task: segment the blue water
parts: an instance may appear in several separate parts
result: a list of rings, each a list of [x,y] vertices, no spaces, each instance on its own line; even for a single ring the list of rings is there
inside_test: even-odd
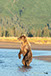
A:
[[[24,67],[22,63],[22,61],[23,55],[22,57],[19,61],[19,57],[18,59],[19,48],[18,50],[16,49],[0,49],[0,76],[51,76],[51,62],[47,62],[34,59],[32,61],[29,67]],[[47,55],[51,55],[51,51],[47,51],[39,50],[41,51],[36,50],[32,50],[33,54],[33,56],[40,56]],[[48,72],[48,74],[45,73]]]

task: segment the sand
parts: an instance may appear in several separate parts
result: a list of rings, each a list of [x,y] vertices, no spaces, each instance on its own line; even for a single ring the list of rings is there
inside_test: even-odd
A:
[[[10,49],[20,49],[21,44],[16,42],[10,42],[0,41],[0,48],[1,48],[5,49],[3,48],[7,49],[5,48]],[[51,44],[45,44],[47,45],[43,44],[37,44],[31,43],[31,49],[38,50],[44,50],[49,51],[47,50],[51,51]],[[46,61],[51,62],[51,56],[37,56],[33,57],[33,58]]]
[[[16,42],[10,42],[0,41],[0,48],[4,48],[13,49],[20,49],[21,44]],[[31,43],[31,49],[38,50],[50,50],[51,52],[51,44],[37,44]]]
[[[33,58],[40,60],[51,62],[51,56],[36,56],[34,57]]]

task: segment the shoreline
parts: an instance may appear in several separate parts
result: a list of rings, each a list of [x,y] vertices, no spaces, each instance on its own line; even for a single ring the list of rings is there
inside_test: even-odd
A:
[[[12,42],[0,41],[0,49],[20,49],[21,44],[17,42]],[[39,50],[37,51],[41,50],[46,51],[51,51],[51,44],[35,44],[31,42],[31,49],[34,50]],[[41,60],[49,62],[51,62],[51,56],[35,56],[32,58],[38,59],[36,60]]]
[[[41,60],[49,62],[51,62],[51,55],[49,56],[35,56],[32,58],[38,59],[36,60]]]
[[[7,49],[20,49],[21,43],[17,42],[12,42],[0,41],[0,48]],[[31,49],[34,50],[47,50],[51,51],[51,44],[36,44],[31,42]]]

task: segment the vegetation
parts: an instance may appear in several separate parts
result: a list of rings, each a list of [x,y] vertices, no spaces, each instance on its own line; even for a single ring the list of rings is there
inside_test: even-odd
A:
[[[12,36],[16,37],[22,35],[20,34],[25,34],[29,37],[51,37],[51,0],[42,0],[44,1],[38,0],[39,1],[35,0],[0,0],[0,37],[6,36],[4,37],[11,37],[9,36],[14,37]]]
[[[27,36],[28,41],[35,44],[51,44],[51,38],[49,37],[30,37],[32,38],[28,37]],[[0,41],[3,42],[13,42],[20,43],[20,41],[16,38],[18,37],[0,37]]]

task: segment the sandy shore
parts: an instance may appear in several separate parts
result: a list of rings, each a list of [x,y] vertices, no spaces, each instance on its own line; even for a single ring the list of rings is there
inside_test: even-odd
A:
[[[40,60],[51,62],[51,56],[36,56],[34,57],[33,58]]]
[[[0,41],[0,48],[1,48],[5,49],[3,48],[7,49],[5,48],[10,49],[20,49],[21,44],[16,42],[8,42]],[[47,50],[51,51],[51,45],[49,44],[37,44],[31,43],[31,49],[38,50],[44,50],[49,51]],[[36,57],[32,57],[39,60],[43,60],[46,61],[51,62],[51,56],[34,56]]]
[[[0,41],[0,48],[4,48],[13,49],[20,49],[21,44],[17,42],[10,42]],[[31,49],[38,50],[50,50],[51,52],[51,44],[37,44],[31,43]]]

